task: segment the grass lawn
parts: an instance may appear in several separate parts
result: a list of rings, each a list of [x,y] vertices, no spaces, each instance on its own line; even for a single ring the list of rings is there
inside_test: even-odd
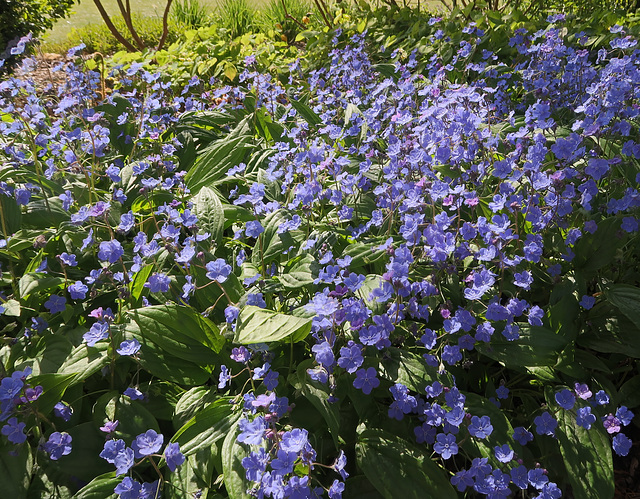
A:
[[[86,25],[92,23],[99,23],[103,22],[101,17],[93,1],[91,0],[82,0],[80,4],[76,4],[72,9],[72,13],[68,18],[59,20],[47,34],[45,40],[52,43],[58,43],[64,41],[72,28]],[[161,17],[167,2],[160,0],[131,0],[132,12],[146,16],[156,16]],[[118,15],[119,11],[116,0],[101,0],[109,15]],[[209,12],[213,12],[217,3],[216,0],[199,0],[200,4],[206,6]]]

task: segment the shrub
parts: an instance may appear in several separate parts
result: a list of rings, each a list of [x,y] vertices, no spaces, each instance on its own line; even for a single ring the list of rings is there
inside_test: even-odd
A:
[[[183,26],[186,28],[195,29],[205,26],[209,21],[209,15],[207,11],[207,7],[199,3],[199,0],[179,0],[173,3],[171,13],[173,21],[178,25]]]
[[[16,59],[10,56],[9,49],[17,43],[18,39],[30,33],[35,37],[52,27],[54,20],[67,16],[75,0],[0,0],[0,59],[7,58],[7,66],[13,63]]]
[[[243,35],[253,30],[256,24],[256,13],[246,0],[221,0],[218,6],[218,11],[216,20],[220,26],[228,30],[230,37],[233,38]]]

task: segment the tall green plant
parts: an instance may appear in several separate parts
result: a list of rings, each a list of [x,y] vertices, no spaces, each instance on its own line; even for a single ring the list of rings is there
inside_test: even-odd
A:
[[[219,5],[219,12],[218,19],[221,26],[229,30],[231,37],[234,38],[245,34],[251,31],[255,27],[256,15],[254,9],[250,6],[246,0],[222,0]]]

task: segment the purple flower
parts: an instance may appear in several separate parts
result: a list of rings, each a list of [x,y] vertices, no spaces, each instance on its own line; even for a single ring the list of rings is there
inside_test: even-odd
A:
[[[54,407],[54,416],[61,418],[66,422],[70,420],[73,413],[72,408],[68,405],[62,402],[58,402]]]
[[[17,444],[21,444],[26,441],[27,437],[24,431],[26,424],[23,422],[18,422],[17,417],[12,417],[6,422],[8,423],[1,428],[1,433],[6,436],[11,443]]]
[[[109,337],[109,326],[107,322],[99,321],[94,323],[88,332],[83,335],[83,339],[86,341],[87,345],[93,347],[97,342]]]
[[[592,296],[587,295],[583,295],[579,303],[584,309],[589,310],[593,307],[596,301],[596,298]]]
[[[280,448],[286,451],[291,452],[297,453],[301,451],[307,445],[308,441],[308,430],[296,428],[292,430],[283,434],[282,439],[280,443]]]
[[[103,424],[99,429],[104,432],[108,434],[114,432],[119,424],[119,420],[114,420],[116,421],[108,421]]]
[[[554,435],[554,432],[558,424],[557,420],[548,412],[546,411],[539,416],[534,419],[534,423],[536,426],[536,433],[540,435]]]
[[[285,475],[293,472],[294,465],[299,455],[295,452],[291,452],[280,449],[277,453],[277,458],[271,462],[271,466],[273,470],[276,475]]]
[[[120,242],[116,240],[112,240],[108,241],[102,241],[99,246],[98,258],[103,261],[107,261],[112,264],[117,262],[124,254],[124,250]]]
[[[574,385],[574,389],[578,397],[583,400],[588,400],[592,395],[592,393],[589,388],[588,385],[576,382]]]
[[[240,420],[239,427],[241,431],[237,438],[237,442],[243,442],[250,445],[258,445],[262,443],[267,427],[265,419],[261,416],[258,416],[252,421],[245,419]]]
[[[232,378],[230,373],[228,369],[225,365],[221,365],[221,371],[219,377],[218,389],[223,389],[230,383]]]
[[[446,460],[458,453],[458,444],[457,446],[455,435],[449,434],[439,433],[436,438],[436,442],[433,446],[434,451],[439,454],[440,454],[442,458]]]
[[[587,406],[588,407],[582,407],[577,409],[576,421],[578,425],[583,427],[588,430],[590,429],[592,424],[596,422],[596,416],[591,413],[591,407]]]
[[[149,289],[153,293],[165,292],[169,291],[170,283],[170,279],[167,275],[160,273],[156,273],[149,277],[148,281],[144,285],[144,287]]]
[[[131,446],[134,452],[136,458],[141,458],[145,456],[158,453],[164,440],[164,436],[151,429],[144,433],[137,436]]]
[[[144,400],[145,396],[145,394],[136,388],[132,387],[128,387],[123,393],[124,395],[129,397],[132,400]]]
[[[555,400],[562,408],[566,410],[570,410],[574,407],[576,400],[575,395],[571,391],[567,389],[563,389],[555,394]]]
[[[119,495],[120,499],[139,499],[141,490],[141,484],[135,480],[129,477],[125,477],[114,489],[114,492]]]
[[[54,432],[50,436],[48,440],[43,447],[44,449],[49,455],[52,460],[57,460],[61,457],[69,454],[72,449],[71,443],[73,438],[67,433]]]
[[[323,365],[324,367],[329,368],[335,364],[335,359],[333,351],[330,345],[326,340],[324,342],[317,344],[312,347],[312,351],[314,352],[316,362]]]
[[[490,417],[485,415],[479,418],[478,416],[472,416],[471,421],[468,428],[469,433],[474,437],[483,439],[488,437],[493,432],[493,427],[491,424]]]
[[[604,427],[610,435],[619,432],[621,429],[621,422],[613,414],[609,414],[602,418]]]
[[[524,446],[529,442],[533,440],[534,437],[532,433],[522,427],[514,427],[513,437],[517,442]]]
[[[180,447],[178,443],[170,443],[166,446],[164,454],[166,462],[171,472],[174,472],[178,466],[182,465],[185,461],[185,457],[180,451]]]
[[[51,313],[64,312],[66,305],[66,298],[56,295],[51,295],[48,300],[43,304],[49,311]]]
[[[120,347],[116,351],[119,355],[128,356],[132,356],[136,354],[140,350],[141,346],[138,340],[134,338],[135,339],[129,340],[125,340],[121,342]]]
[[[264,228],[259,221],[250,221],[246,223],[245,234],[249,237],[255,238],[259,237],[259,235],[263,233],[265,229]]]
[[[627,456],[632,446],[632,440],[625,435],[619,432],[613,439],[612,443],[613,449],[617,455],[622,456]]]
[[[508,463],[512,460],[514,456],[514,452],[507,443],[501,446],[495,446],[494,448],[495,456],[497,460],[503,463]]]
[[[74,284],[69,285],[67,289],[70,295],[71,299],[76,300],[82,300],[86,298],[86,294],[88,291],[88,287],[80,281],[75,281]]]
[[[372,389],[379,386],[380,382],[377,378],[377,373],[375,368],[371,367],[366,369],[359,369],[356,373],[356,378],[353,382],[353,386],[358,389],[360,389],[367,395],[371,393]]]
[[[224,259],[220,258],[212,262],[208,262],[206,265],[207,272],[206,275],[209,279],[216,281],[220,283],[225,282],[231,273],[232,267],[226,263]]]
[[[63,252],[63,253],[59,255],[59,258],[62,263],[67,266],[74,267],[77,265],[76,255],[74,254],[69,254],[65,252]]]

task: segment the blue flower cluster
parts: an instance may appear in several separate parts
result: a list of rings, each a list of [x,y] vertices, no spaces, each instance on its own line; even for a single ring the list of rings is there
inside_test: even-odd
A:
[[[561,497],[560,488],[523,448],[557,438],[564,426],[611,435],[613,452],[628,456],[633,442],[621,432],[634,416],[625,405],[610,409],[610,397],[597,380],[581,383],[589,373],[557,360],[574,357],[579,340],[597,327],[598,314],[610,312],[606,283],[592,259],[604,237],[621,250],[640,229],[639,159],[640,51],[619,26],[609,48],[592,55],[582,34],[568,40],[561,26],[563,17],[554,17],[549,28],[533,33],[518,28],[509,42],[517,57],[508,63],[486,50],[474,64],[467,64],[485,34],[472,23],[463,32],[465,39],[449,61],[397,52],[394,76],[384,76],[368,57],[366,32],[345,41],[337,31],[330,66],[305,73],[297,62],[291,66],[289,90],[278,80],[249,66],[240,76],[240,86],[215,88],[195,79],[182,91],[137,64],[115,70],[119,87],[106,96],[98,73],[61,64],[66,77],[55,98],[42,97],[28,79],[10,78],[0,83],[0,106],[9,119],[0,122],[3,161],[14,176],[1,176],[0,195],[30,226],[28,236],[4,229],[4,251],[30,250],[23,277],[1,263],[10,276],[1,312],[18,300],[28,321],[13,340],[18,355],[54,341],[87,355],[72,384],[95,375],[96,390],[122,392],[132,401],[149,399],[138,387],[163,375],[180,394],[186,385],[204,385],[218,368],[218,390],[234,389],[238,445],[249,450],[241,462],[251,495],[276,498],[341,497],[348,477],[346,453],[336,448],[330,467],[311,429],[287,424],[302,384],[313,384],[325,405],[338,410],[346,399],[377,407],[369,412],[389,416],[382,424],[406,423],[420,449],[437,454],[442,467],[456,466],[450,483],[459,490],[502,498],[519,489],[543,499]],[[163,446],[165,437],[151,428],[130,442],[109,437],[100,455],[123,478],[114,491],[123,498],[157,497],[165,479],[142,483],[130,474],[135,465],[161,457],[171,472],[186,461],[176,441]],[[27,429],[26,414],[44,417],[31,408],[44,389],[28,386],[29,367],[2,379],[0,390],[2,432],[12,444],[23,445],[44,420]],[[463,381],[479,358],[540,377],[541,383],[556,387],[525,424],[512,401],[527,398],[509,378],[496,388],[486,371],[470,384]],[[290,330],[286,341],[240,345],[243,311],[276,312],[309,329],[299,338]],[[72,435],[54,430],[40,447],[55,461],[72,452]],[[519,344],[533,357],[538,337],[549,338],[544,361],[523,359]],[[158,312],[153,326],[174,330],[166,335],[140,327],[144,310]],[[66,423],[73,417],[75,402],[61,401],[51,410]],[[414,370],[405,376],[389,367],[397,356],[410,359]],[[521,421],[500,434],[494,409]],[[152,364],[157,351],[172,357],[180,369]],[[208,116],[215,123],[185,131],[190,118]],[[472,389],[489,397],[491,408],[470,402]],[[236,372],[219,362],[222,351],[242,367]],[[542,365],[557,365],[564,378],[542,372]],[[441,37],[440,19],[432,19],[434,42]],[[101,429],[111,436],[118,423],[112,420]],[[293,374],[294,352],[304,368]],[[322,475],[323,467],[341,477]]]

